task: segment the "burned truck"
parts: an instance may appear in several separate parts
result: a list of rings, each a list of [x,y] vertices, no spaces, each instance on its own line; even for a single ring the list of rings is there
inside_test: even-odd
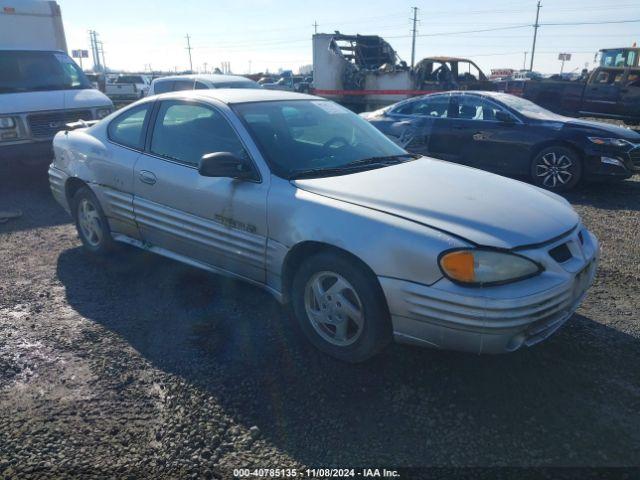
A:
[[[430,57],[422,59],[413,68],[401,59],[391,45],[382,38],[374,35],[345,35],[338,32],[331,34],[320,33],[313,36],[314,93],[345,105],[356,111],[370,110],[383,107],[410,97],[439,91],[454,90],[495,90],[494,86],[475,63],[467,59],[451,57]]]

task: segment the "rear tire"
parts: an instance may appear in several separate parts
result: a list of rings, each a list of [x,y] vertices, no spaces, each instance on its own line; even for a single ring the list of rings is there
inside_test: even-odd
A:
[[[576,186],[580,181],[582,177],[582,163],[578,154],[574,151],[568,148],[561,146],[551,146],[540,151],[535,157],[532,162],[530,175],[534,184],[540,187],[551,191],[558,192],[568,191]]]
[[[87,187],[82,187],[74,195],[72,201],[72,211],[78,233],[84,248],[92,254],[102,256],[106,255],[114,249],[114,244],[107,219],[103,211],[95,194]]]
[[[300,266],[293,279],[291,297],[293,314],[309,341],[321,351],[337,359],[352,363],[363,362],[381,351],[392,340],[392,329],[389,315],[383,293],[374,275],[356,262],[338,253],[330,252],[321,252],[310,257]]]

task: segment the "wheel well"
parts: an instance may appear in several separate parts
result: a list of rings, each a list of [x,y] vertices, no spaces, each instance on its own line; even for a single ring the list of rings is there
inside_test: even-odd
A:
[[[538,145],[533,149],[530,158],[530,165],[534,161],[536,157],[541,151],[550,147],[557,146],[563,147],[575,152],[579,159],[582,163],[584,159],[584,152],[579,148],[575,145],[567,141],[559,140],[552,140]]]
[[[302,262],[311,256],[320,252],[332,252],[349,260],[360,267],[371,277],[379,291],[386,307],[386,298],[375,273],[367,264],[358,257],[350,252],[326,243],[314,241],[305,241],[294,246],[287,254],[283,262],[282,275],[282,290],[284,303],[288,303],[290,298],[290,294],[295,274]]]
[[[71,201],[78,190],[83,187],[86,187],[87,185],[85,182],[75,177],[73,177],[68,179],[65,185],[65,189],[67,200],[71,205]]]

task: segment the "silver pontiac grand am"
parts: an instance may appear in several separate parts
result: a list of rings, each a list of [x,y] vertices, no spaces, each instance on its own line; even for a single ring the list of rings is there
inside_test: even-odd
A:
[[[530,185],[471,168],[407,153],[360,117],[337,104],[317,97],[280,91],[219,89],[170,93],[141,100],[88,127],[58,133],[54,141],[55,158],[49,170],[51,189],[58,202],[74,217],[83,246],[93,254],[105,255],[120,241],[203,269],[239,278],[265,288],[290,309],[306,336],[317,348],[343,361],[356,362],[370,358],[393,339],[420,345],[479,353],[510,352],[548,338],[573,314],[594,277],[599,249],[596,238],[582,226],[579,216],[563,198]]]

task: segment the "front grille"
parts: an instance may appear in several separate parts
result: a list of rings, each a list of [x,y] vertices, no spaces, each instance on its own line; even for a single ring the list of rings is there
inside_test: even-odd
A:
[[[558,246],[554,248],[549,251],[550,256],[558,263],[563,263],[571,259],[572,255],[566,243]]]
[[[92,114],[90,110],[72,110],[70,111],[63,111],[38,114],[32,114],[28,116],[28,121],[32,136],[38,138],[46,138],[51,137],[59,131],[64,129],[65,124],[82,120],[92,120]]]

